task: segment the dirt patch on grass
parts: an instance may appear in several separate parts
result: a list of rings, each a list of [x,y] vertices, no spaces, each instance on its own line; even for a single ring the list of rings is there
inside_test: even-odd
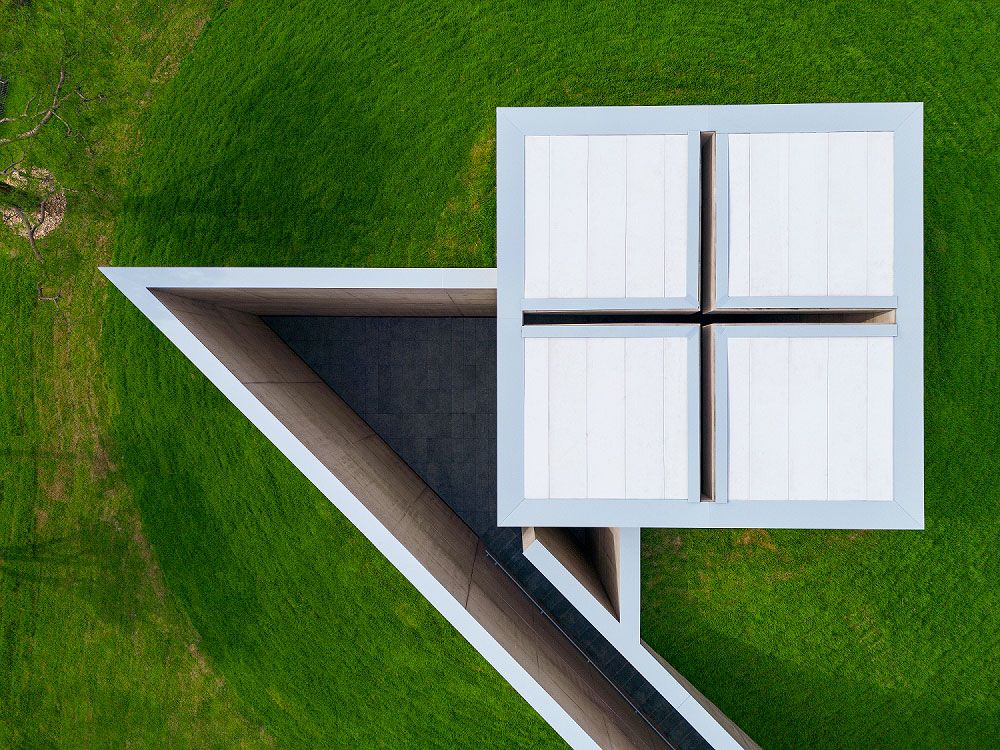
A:
[[[466,168],[460,178],[460,193],[448,200],[437,222],[434,244],[429,253],[430,257],[439,263],[462,265],[480,258],[485,261],[486,250],[483,240],[484,230],[487,224],[492,224],[492,219],[484,214],[485,207],[495,205],[495,183],[493,178],[496,146],[495,134],[490,131],[479,137],[471,148]]]
[[[168,54],[159,63],[151,79],[154,84],[158,84],[166,82],[175,76],[179,69],[180,62],[178,58],[172,54]]]
[[[193,642],[188,644],[187,651],[194,660],[194,662],[189,673],[191,681],[205,680],[209,680],[213,689],[217,692],[225,686],[226,683],[224,675],[215,675],[213,680],[213,671],[206,658],[196,643]]]
[[[166,597],[166,588],[162,572],[159,568],[151,547],[143,532],[140,519],[136,515],[130,519],[132,533],[131,537],[144,564],[147,578],[157,599],[162,602]]]
[[[62,477],[57,476],[50,482],[43,485],[43,491],[46,497],[54,501],[65,502],[67,498],[66,483]]]
[[[47,236],[62,224],[67,206],[65,190],[56,190],[56,182],[50,171],[36,167],[30,171],[30,178],[36,181],[39,187],[49,195],[34,212],[25,212],[31,224],[35,225],[34,236],[36,240]],[[1,221],[23,238],[28,238],[28,228],[13,209],[3,209]],[[6,176],[6,181],[15,187],[25,187],[29,181],[29,173],[14,168]]]
[[[741,546],[747,546],[761,548],[776,552],[777,548],[768,532],[762,529],[747,529],[736,539],[736,543]]]
[[[201,34],[209,19],[208,16],[203,16],[195,20],[185,36],[188,51],[192,48]]]
[[[93,459],[91,463],[91,476],[94,481],[101,481],[118,468],[111,460],[102,443],[98,440],[93,453]]]
[[[210,669],[206,659],[198,647],[196,643],[189,643],[187,650],[190,655],[194,658],[195,663],[191,673],[192,679],[209,673]]]
[[[791,580],[797,576],[795,572],[787,570],[781,570],[777,571],[774,571],[768,574],[768,582],[782,582]]]
[[[194,20],[184,35],[183,42],[179,49],[165,55],[158,64],[151,78],[151,83],[158,85],[168,82],[178,73],[181,61],[188,55],[200,36],[208,21],[208,16],[203,16]]]

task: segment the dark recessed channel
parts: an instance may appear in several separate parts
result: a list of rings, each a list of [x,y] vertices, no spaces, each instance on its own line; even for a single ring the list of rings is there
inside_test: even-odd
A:
[[[799,323],[886,323],[885,317],[890,311],[838,312],[822,312],[789,310],[784,312],[680,311],[630,313],[588,312],[543,312],[523,314],[523,325],[574,325],[657,324],[776,324]]]

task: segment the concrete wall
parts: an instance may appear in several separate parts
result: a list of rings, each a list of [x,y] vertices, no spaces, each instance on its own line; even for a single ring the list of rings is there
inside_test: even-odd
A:
[[[588,593],[616,619],[621,619],[621,585],[622,543],[621,530],[616,528],[588,528],[576,530],[558,527],[528,527],[523,530],[523,546],[526,551],[538,540],[585,589]]]
[[[638,624],[639,604],[638,600],[640,539],[637,529],[598,529],[608,549],[615,549],[618,557],[618,582],[622,596],[620,620],[613,617],[595,601],[591,586],[584,585],[583,580],[597,578],[593,559],[573,563],[573,568],[567,567],[568,555],[557,548],[573,535],[567,529],[532,528],[524,531],[525,556],[561,591],[580,609],[601,632],[660,693],[679,692],[683,697],[678,700],[689,707],[685,715],[690,716],[693,711],[700,712],[717,724],[726,735],[720,746],[759,750],[755,742],[689,682],[641,640]],[[587,545],[578,543],[580,549]]]
[[[557,703],[601,748],[651,748],[668,746],[624,698],[488,556],[474,533],[406,464],[255,315],[165,290],[156,290],[154,295],[343,483]]]
[[[673,676],[702,707],[726,730],[739,746],[745,750],[762,750],[754,740],[681,674],[643,641],[641,645],[659,664],[665,670]]]
[[[192,287],[153,291],[168,291],[174,295],[198,301],[221,305],[236,311],[250,312],[256,315],[341,315],[346,316],[365,315],[479,317],[496,315],[496,289],[396,288],[331,288],[315,289],[293,288],[204,288]]]
[[[611,602],[612,610],[616,617],[621,618],[621,588],[620,584],[621,570],[621,531],[617,528],[589,528],[585,530],[587,545],[587,550],[593,563],[594,568]]]
[[[595,600],[615,618],[619,618],[617,567],[615,562],[610,561],[600,570],[595,560],[590,530],[584,530],[585,540],[582,544],[569,529],[549,527],[528,527],[523,530],[523,546],[526,551],[538,540],[586,590]],[[604,528],[596,531],[609,531]],[[606,575],[614,580],[606,579]]]
[[[715,275],[716,219],[717,213],[715,181],[716,177],[716,133],[706,132],[700,136],[701,160],[700,164],[701,176],[701,235],[700,239],[701,279],[700,299],[703,311],[715,308],[716,288]]]
[[[712,501],[715,496],[714,486],[716,449],[715,444],[716,431],[715,425],[714,374],[714,325],[702,326],[700,355],[701,359],[701,447],[701,471],[702,501]]]

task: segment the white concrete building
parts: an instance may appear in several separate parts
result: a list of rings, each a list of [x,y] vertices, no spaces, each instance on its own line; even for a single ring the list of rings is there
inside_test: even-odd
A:
[[[828,104],[815,105],[497,109],[498,269],[103,269],[108,277],[346,516],[574,748],[675,747],[756,748],[755,742],[640,640],[640,530],[644,527],[923,528],[923,339],[922,104]],[[484,541],[264,320],[268,315],[497,317],[496,531],[516,527],[525,558],[596,630],[669,710],[662,723],[596,665],[491,556]]]
[[[920,104],[498,109],[498,456],[498,515],[501,525],[922,528],[922,392],[922,149]],[[654,366],[629,365],[634,340],[671,325],[693,332],[689,346],[665,345]],[[686,416],[686,440],[676,431]]]

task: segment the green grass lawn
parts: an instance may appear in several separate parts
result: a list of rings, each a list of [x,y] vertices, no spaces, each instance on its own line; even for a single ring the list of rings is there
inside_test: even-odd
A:
[[[134,494],[118,468],[119,457],[110,437],[112,399],[99,350],[107,286],[95,267],[111,260],[110,241],[136,135],[135,119],[160,59],[185,53],[209,4],[193,2],[179,8],[127,2],[0,4],[0,76],[11,78],[7,114],[17,114],[31,96],[50,100],[62,57],[67,56],[67,89],[80,85],[87,96],[108,96],[100,106],[69,100],[62,113],[90,142],[68,139],[60,122],[20,147],[0,149],[0,170],[19,157],[51,170],[69,192],[70,210],[61,228],[39,243],[47,263],[39,267],[24,241],[0,225],[0,748],[127,747],[272,747],[270,732],[253,718],[202,650],[200,637],[177,598],[170,593],[142,525]],[[38,285],[63,294],[59,307],[35,300]],[[28,128],[3,125],[0,135]]]
[[[10,458],[0,470],[0,745],[118,746],[126,736],[136,745],[244,746],[529,747],[559,744],[542,722],[332,507],[133,309],[94,275],[97,263],[201,265],[493,265],[495,106],[925,100],[927,530],[923,532],[644,532],[644,637],[766,748],[998,747],[998,463],[989,438],[997,426],[997,124],[997,15],[988,3],[671,3],[624,10],[597,3],[349,3],[315,0],[286,4],[234,0],[230,3],[120,4],[56,12],[54,3],[2,9],[0,66],[31,72],[12,79],[12,107],[58,70],[63,25],[80,50],[68,65],[110,98],[78,114],[95,142],[90,156],[54,128],[31,146],[74,189],[66,225],[40,245],[50,260],[40,272],[24,243],[0,228],[0,246],[14,253],[0,269],[0,379],[0,447]],[[67,291],[63,318],[33,296],[38,282]]]
[[[133,175],[143,166],[141,118],[155,99],[168,103],[178,92],[166,87],[212,11],[212,3],[71,5],[37,2],[24,9],[0,4],[0,75],[12,79],[8,111],[17,113],[33,94],[48,98],[64,57],[69,83],[104,101],[69,100],[62,113],[88,140],[67,139],[60,123],[6,155],[48,167],[71,192],[64,226],[38,243],[47,263],[38,266],[24,241],[0,226],[0,385],[0,747],[560,747],[556,735],[428,604],[194,369],[117,295],[110,297],[96,266],[111,263],[115,236],[130,224],[122,208]],[[59,306],[35,300],[37,284],[63,295]],[[202,262],[195,246],[184,262]]]

